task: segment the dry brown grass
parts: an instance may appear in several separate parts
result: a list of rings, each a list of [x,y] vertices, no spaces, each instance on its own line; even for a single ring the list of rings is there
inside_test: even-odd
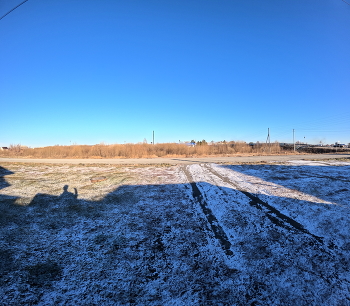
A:
[[[188,157],[211,156],[227,156],[241,154],[277,154],[284,153],[278,143],[274,143],[270,145],[266,144],[259,144],[252,147],[244,142],[235,142],[233,141],[228,143],[198,145],[194,147],[190,147],[183,144],[172,143],[148,144],[144,143],[136,144],[123,144],[103,145],[105,144],[91,145],[53,146],[38,148],[24,148],[19,145],[11,145],[9,150],[4,151],[0,151],[0,157],[7,157],[48,158],[142,158],[165,157]]]

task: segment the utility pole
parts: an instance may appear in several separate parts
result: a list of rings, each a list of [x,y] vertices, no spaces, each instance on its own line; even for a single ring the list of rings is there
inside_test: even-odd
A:
[[[266,145],[268,142],[269,149],[270,154],[271,152],[270,137],[269,129],[268,127],[268,134],[266,142]]]
[[[295,151],[295,147],[294,134],[294,128],[293,131],[293,141],[294,153]]]
[[[154,130],[153,133],[153,146],[155,144],[154,141]]]

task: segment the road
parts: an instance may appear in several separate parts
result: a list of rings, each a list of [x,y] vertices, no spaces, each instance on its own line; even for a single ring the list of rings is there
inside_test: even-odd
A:
[[[14,158],[0,158],[0,163],[12,163],[16,162],[27,163],[38,163],[61,164],[116,164],[120,165],[135,164],[153,164],[185,164],[208,163],[236,163],[267,162],[278,161],[280,162],[292,160],[318,160],[340,158],[350,158],[350,154],[314,154],[304,155],[300,154],[298,155],[285,155],[263,156],[245,156],[223,157],[209,157],[187,158],[152,158],[130,159],[36,159]]]

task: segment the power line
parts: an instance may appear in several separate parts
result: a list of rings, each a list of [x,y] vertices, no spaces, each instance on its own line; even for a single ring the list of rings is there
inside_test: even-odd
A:
[[[346,2],[348,1],[342,0],[343,2],[349,5],[350,5],[350,3]]]
[[[26,0],[22,2],[13,8],[4,15],[1,17],[0,16],[0,21],[2,19],[16,9],[23,4],[29,0]]]

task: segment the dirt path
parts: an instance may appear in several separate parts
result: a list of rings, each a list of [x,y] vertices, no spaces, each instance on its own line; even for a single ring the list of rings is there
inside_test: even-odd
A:
[[[308,155],[286,155],[264,156],[245,156],[223,157],[212,157],[190,158],[154,158],[132,159],[37,159],[15,158],[0,158],[0,163],[12,163],[14,162],[31,163],[66,164],[116,164],[120,165],[141,164],[185,164],[208,163],[235,163],[258,162],[267,162],[278,161],[280,162],[294,160],[318,160],[331,159],[350,158],[350,154],[312,154]]]

